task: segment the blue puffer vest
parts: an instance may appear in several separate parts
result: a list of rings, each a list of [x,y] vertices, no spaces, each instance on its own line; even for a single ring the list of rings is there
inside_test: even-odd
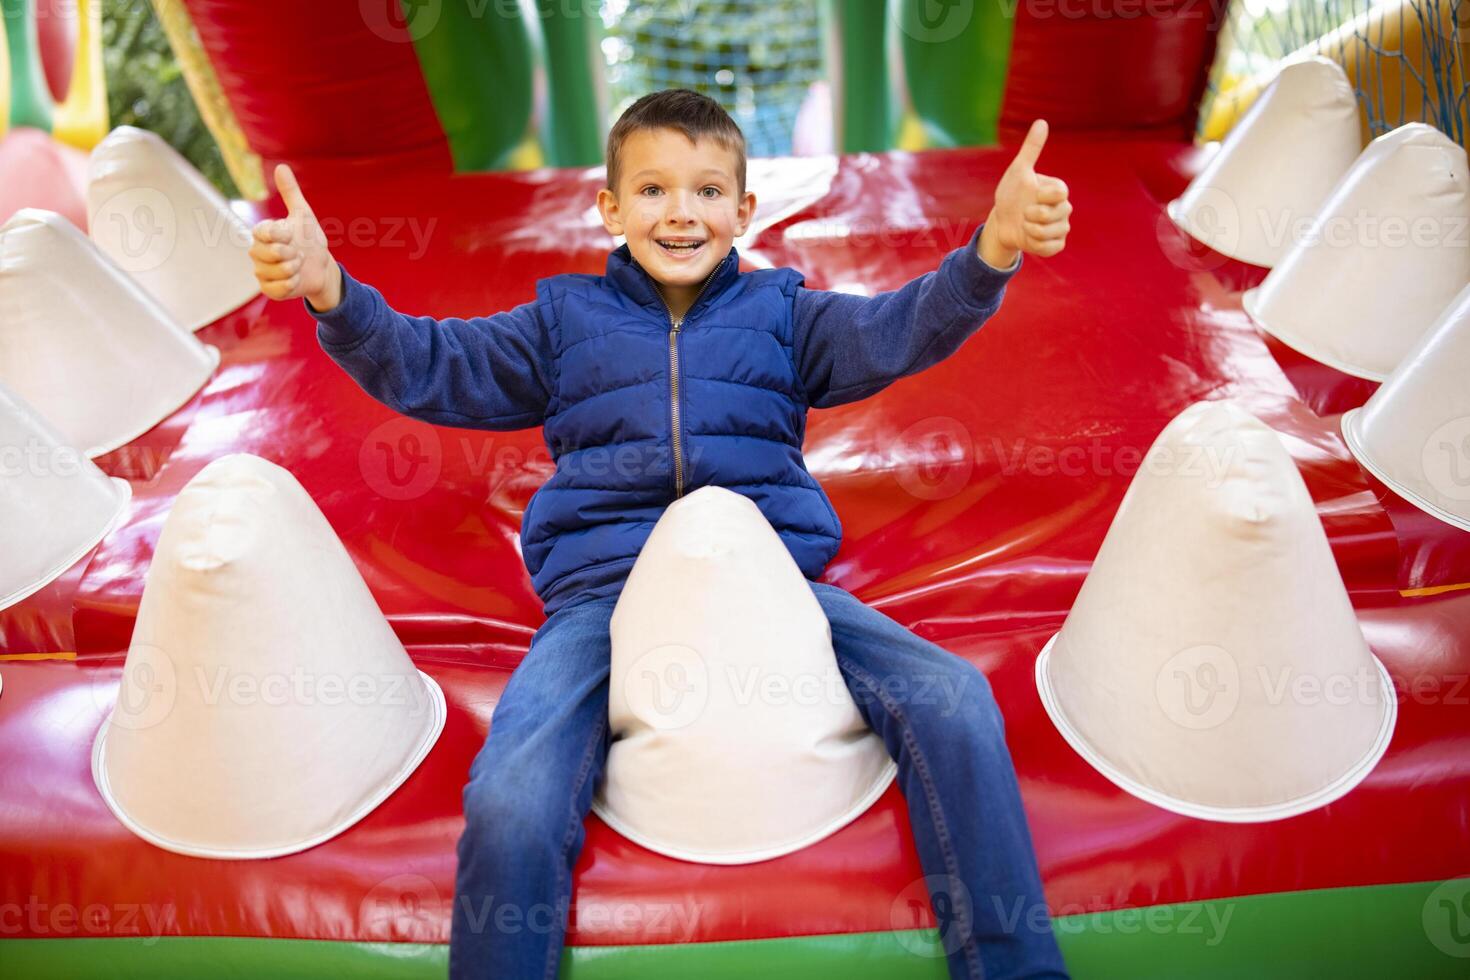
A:
[[[650,278],[623,246],[610,254],[605,276],[567,273],[538,283],[538,312],[554,343],[554,386],[543,431],[557,471],[535,494],[522,517],[522,549],[527,569],[549,615],[562,606],[617,594],[650,532],[669,502],[700,487],[715,484],[746,496],[758,505],[809,580],[818,577],[839,548],[842,527],[824,492],[807,470],[801,453],[808,402],[792,358],[793,301],[803,277],[789,268],[740,273],[735,248],[718,265],[681,323],[675,323]]]

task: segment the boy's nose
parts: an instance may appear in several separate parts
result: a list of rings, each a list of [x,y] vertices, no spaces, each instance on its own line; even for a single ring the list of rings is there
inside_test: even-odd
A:
[[[682,192],[675,192],[668,195],[668,206],[665,216],[667,222],[677,224],[688,224],[695,221],[695,212],[692,206],[688,195]]]

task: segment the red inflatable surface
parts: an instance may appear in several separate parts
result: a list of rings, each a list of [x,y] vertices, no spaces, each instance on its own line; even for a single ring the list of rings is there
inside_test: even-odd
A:
[[[1197,0],[1035,0],[1015,5],[1013,36],[999,126],[1001,142],[1019,142],[1035,118],[1046,118],[1062,138],[1154,138],[1192,140],[1198,111],[1215,50],[1217,33],[1226,6]]]
[[[1470,589],[1404,597],[1402,567],[1446,587],[1470,550],[1470,536],[1442,526],[1403,538],[1338,436],[1336,417],[1313,413],[1240,308],[1240,292],[1262,274],[1192,248],[1162,214],[1198,160],[1177,142],[1109,142],[1048,147],[1041,165],[1069,182],[1077,211],[1067,251],[1053,260],[1028,259],[997,316],[951,359],[864,402],[810,415],[806,456],[845,524],[845,541],[825,578],[985,670],[1003,709],[1051,905],[1062,913],[1335,886],[1442,880],[1468,873]],[[176,934],[445,942],[462,785],[503,685],[542,618],[516,549],[521,509],[552,468],[538,432],[491,433],[435,428],[402,419],[369,399],[319,351],[302,307],[256,303],[199,334],[224,352],[218,375],[183,413],[103,464],[139,477],[128,518],[71,577],[0,615],[4,651],[77,650],[77,663],[0,663],[0,904],[155,901],[176,909]],[[1310,487],[1368,639],[1401,688],[1400,721],[1386,758],[1360,787],[1330,807],[1260,826],[1207,823],[1171,814],[1124,794],[1072,753],[1041,709],[1032,678],[1036,653],[1065,617],[1144,450],[1175,413],[1202,398],[1237,400],[1279,432]],[[420,769],[381,808],[339,838],[295,856],[260,862],[203,861],[163,852],[133,837],[112,819],[89,779],[88,748],[111,702],[152,548],[174,495],[210,458],[249,450],[290,468],[336,528],[396,631],[450,701],[445,735]],[[446,316],[498,310],[531,298],[534,278],[562,271],[601,271],[610,242],[587,217],[596,175],[541,171],[425,180],[306,183],[342,262],[402,310]],[[620,838],[594,818],[577,874],[576,946],[871,932],[926,924],[894,919],[895,898],[921,878],[900,799],[893,793],[838,835],[786,858],[744,867],[700,867],[659,857]],[[751,260],[798,267],[813,286],[860,283],[877,292],[931,269],[974,230],[1009,154],[1003,149],[845,157],[827,196],[761,235]],[[408,894],[415,912],[384,916],[376,897]],[[1318,377],[1319,394],[1348,401],[1340,382]]]
[[[440,3],[402,3],[397,0],[318,0],[294,4],[281,0],[183,0],[226,95],[252,148],[270,165],[287,160],[304,176],[417,171],[442,175],[455,169],[450,146],[430,93],[406,10],[421,7],[429,23],[438,23]],[[1036,0],[1007,7],[1013,22],[999,127],[1002,140],[1019,141],[1034,118],[1050,119],[1055,137],[1192,139],[1198,105],[1213,58],[1223,5],[1195,0]],[[564,17],[578,5],[555,7]],[[450,45],[430,57],[451,56]],[[476,17],[468,29],[483,25]]]

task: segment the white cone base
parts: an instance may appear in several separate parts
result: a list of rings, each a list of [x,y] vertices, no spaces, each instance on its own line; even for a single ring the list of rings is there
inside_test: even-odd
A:
[[[1310,218],[1361,151],[1357,103],[1350,83],[1340,66],[1326,58],[1314,57],[1286,64],[1223,141],[1217,153],[1180,196],[1166,206],[1167,215],[1182,232],[1221,255],[1269,270],[1284,258],[1290,243],[1274,243],[1260,226],[1267,215],[1289,230],[1295,220]],[[1200,209],[1212,194],[1221,196],[1236,223],[1233,235],[1224,226],[1213,229],[1196,223],[1191,208]],[[1291,171],[1283,171],[1278,162],[1290,161]]]
[[[1036,684],[1045,710],[1067,743],[1091,766],[1110,781],[1134,797],[1169,811],[1197,819],[1233,823],[1254,823],[1281,820],[1320,808],[1344,796],[1364,780],[1385,754],[1396,725],[1398,706],[1392,679],[1378,657],[1372,657],[1384,697],[1380,701],[1385,707],[1379,728],[1367,753],[1340,775],[1308,794],[1287,800],[1267,801],[1245,806],[1222,806],[1174,797],[1146,784],[1123,771],[1092,746],[1068,720],[1047,670],[1051,654],[1059,636],[1059,632],[1049,640],[1037,658],[1035,670]],[[1212,760],[1200,759],[1201,765],[1209,765]]]
[[[0,316],[11,329],[0,331],[0,379],[53,425],[70,444],[92,459],[112,451],[154,428],[188,402],[210,381],[220,362],[220,352],[181,329],[162,306],[105,257],[87,237],[58,215],[26,208],[0,228],[5,269],[0,271]]]
[[[1270,268],[1270,264],[1258,259],[1254,260],[1232,253],[1238,251],[1226,249],[1222,243],[1212,240],[1200,230],[1191,225],[1184,210],[1182,198],[1174,198],[1165,205],[1165,212],[1174,225],[1193,240],[1228,258],[1261,268]]]
[[[725,854],[688,849],[677,842],[662,840],[641,832],[623,820],[598,796],[591,808],[601,819],[620,834],[647,849],[672,858],[697,863],[717,865],[739,865],[769,860],[799,851],[832,835],[862,815],[885,793],[896,777],[897,765],[890,759],[887,767],[882,770],[865,793],[849,808],[836,817],[801,834],[760,849],[735,851]]]
[[[1368,453],[1358,425],[1362,410],[1358,408],[1345,413],[1341,419],[1341,429],[1345,442],[1356,461],[1399,496],[1431,516],[1458,529],[1470,531],[1470,513],[1458,514],[1447,510],[1390,475],[1376,464]],[[1470,510],[1470,501],[1465,506]]]
[[[1373,381],[1384,381],[1470,279],[1470,250],[1455,240],[1470,219],[1470,177],[1465,150],[1432,126],[1414,121],[1379,137],[1364,149],[1315,214],[1307,237],[1295,244],[1257,287],[1243,296],[1244,308],[1263,329],[1303,354],[1347,374]],[[1420,234],[1423,228],[1443,230],[1443,240],[1422,240]],[[1394,244],[1387,236],[1389,227],[1402,227],[1407,238]],[[1346,227],[1366,220],[1373,223],[1355,231]]]
[[[195,388],[186,391],[183,397],[165,411],[160,419],[147,424],[136,425],[116,437],[86,449],[85,454],[90,458],[95,459],[125,446],[155,428],[190,402],[213,377],[221,359],[221,351],[212,345],[205,344],[204,348],[209,360],[209,369]]]
[[[619,833],[645,848],[675,859],[714,865],[751,864],[800,850],[838,831],[868,809],[892,784],[898,767],[854,703],[837,664],[827,615],[787,548],[753,500],[722,487],[706,485],[673,502],[659,519],[628,578],[610,622],[609,720],[614,738],[592,810]]]
[[[1269,323],[1260,314],[1258,304],[1260,286],[1245,290],[1242,296],[1242,304],[1245,311],[1260,328],[1291,349],[1311,359],[1345,374],[1366,380],[1381,382],[1387,380],[1388,374],[1371,371],[1360,366],[1351,364],[1301,339],[1301,334],[1292,332],[1286,325]]]
[[[102,251],[152,295],[188,330],[195,331],[224,317],[261,294],[249,254],[251,231],[220,192],[188,161],[155,133],[120,125],[92,150],[87,191],[88,223],[92,239]],[[140,253],[132,233],[146,229],[151,233]]]
[[[119,801],[109,781],[106,747],[112,716],[103,724],[94,744],[91,763],[94,782],[110,810],[125,827],[140,838],[164,850],[188,856],[228,860],[264,859],[292,854],[308,849],[340,835],[372,812],[406,781],[432,749],[443,729],[446,717],[446,702],[441,688],[432,678],[420,671],[419,675],[424,685],[424,702],[430,708],[430,724],[393,776],[343,818],[306,837],[265,843],[252,847],[231,846],[210,839],[208,827],[198,828],[198,833],[185,839],[163,835],[128,813]],[[321,759],[322,766],[332,766],[333,760]]]
[[[25,599],[53,582],[100,543],[103,538],[116,526],[126,510],[132,495],[131,485],[124,479],[111,478],[117,494],[116,506],[109,520],[100,527],[94,535],[87,535],[79,544],[51,566],[43,576],[0,597],[0,611]]]

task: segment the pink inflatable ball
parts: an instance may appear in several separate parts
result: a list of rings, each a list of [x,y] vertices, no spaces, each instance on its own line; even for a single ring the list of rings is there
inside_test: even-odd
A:
[[[48,133],[33,128],[21,127],[12,130],[0,140],[0,223],[6,221],[19,209],[29,207],[53,211],[65,217],[83,231],[87,230],[86,186],[87,154],[52,138]]]

